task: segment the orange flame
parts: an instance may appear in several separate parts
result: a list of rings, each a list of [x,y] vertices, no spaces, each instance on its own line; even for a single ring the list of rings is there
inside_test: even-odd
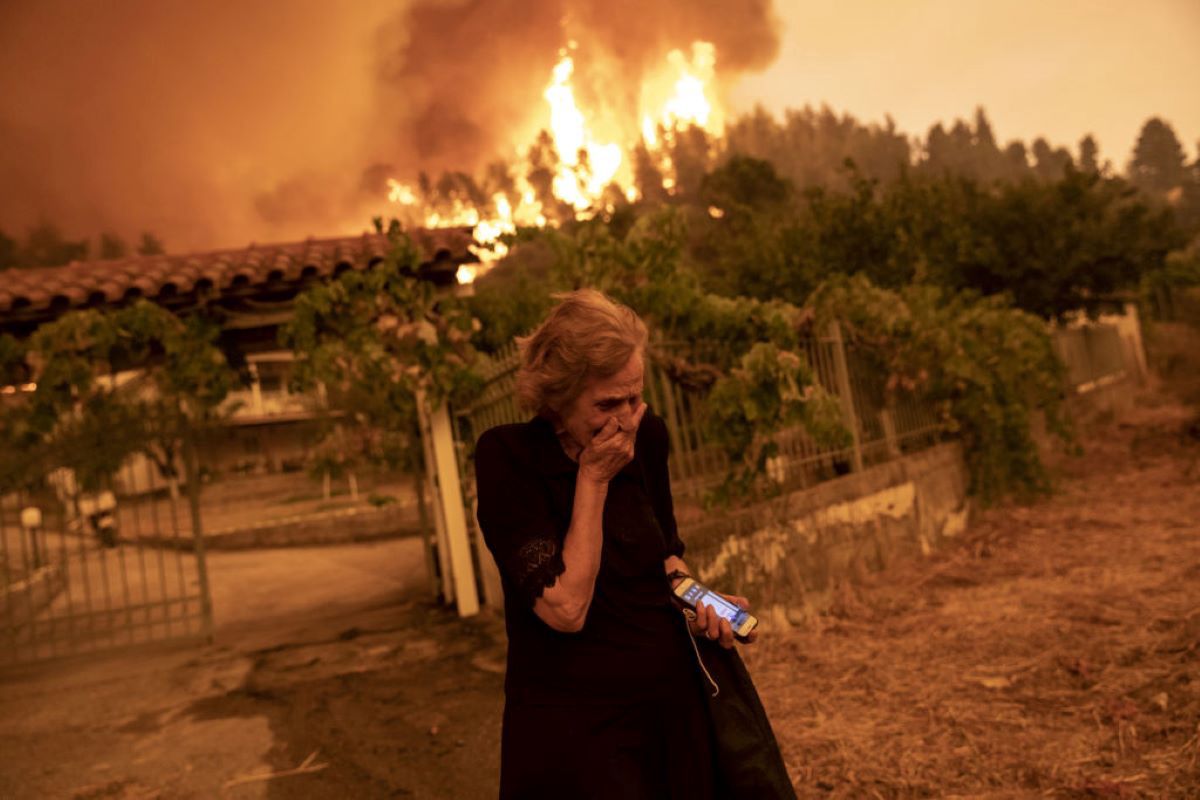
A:
[[[559,62],[554,68],[552,81],[543,94],[550,107],[550,130],[561,161],[553,182],[553,189],[556,197],[580,212],[591,208],[604,189],[613,179],[622,163],[622,149],[618,144],[597,142],[588,129],[585,116],[578,108],[570,82],[574,67],[574,60],[564,51]]]
[[[707,42],[693,42],[690,60],[679,50],[672,50],[667,56],[669,69],[659,82],[648,85],[643,91],[643,104],[658,111],[644,113],[642,119],[642,132],[647,145],[652,148],[659,147],[659,129],[669,136],[678,129],[696,125],[713,134],[721,134],[723,127],[723,118],[708,96],[715,77],[716,54],[714,45]]]
[[[642,141],[662,171],[664,188],[671,192],[675,185],[674,169],[667,151],[677,131],[695,124],[714,136],[723,133],[724,117],[715,100],[716,52],[711,42],[695,41],[689,55],[678,49],[666,54],[664,67],[641,86],[637,120],[614,119],[598,110],[580,109],[572,83],[577,45],[572,41],[562,52],[543,94],[549,109],[547,128],[560,158],[551,185],[554,197],[573,210],[577,218],[584,219],[598,212],[606,188],[616,187],[632,202],[639,197],[625,153]],[[523,177],[516,178],[517,197],[496,192],[486,210],[456,199],[449,209],[425,209],[417,191],[396,179],[388,179],[388,201],[402,207],[408,217],[416,216],[425,227],[470,226],[479,245],[475,251],[485,266],[505,255],[508,249],[498,241],[503,234],[516,232],[517,226],[545,226],[548,220],[535,191]],[[606,141],[593,132],[598,129],[624,132],[620,141]],[[475,276],[474,268],[464,268],[459,275],[460,282],[470,282]]]

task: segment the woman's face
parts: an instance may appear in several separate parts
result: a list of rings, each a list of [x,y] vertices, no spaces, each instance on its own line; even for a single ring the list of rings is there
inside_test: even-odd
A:
[[[629,429],[632,415],[641,404],[643,388],[643,358],[640,351],[635,351],[625,365],[615,374],[606,378],[592,378],[586,382],[581,393],[561,414],[562,425],[573,440],[581,447],[585,447],[607,422],[610,417],[615,417],[622,428]]]

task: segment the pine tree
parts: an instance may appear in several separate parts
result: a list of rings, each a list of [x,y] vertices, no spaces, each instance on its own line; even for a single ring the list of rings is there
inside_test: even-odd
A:
[[[1042,179],[1052,181],[1058,180],[1062,178],[1067,167],[1073,163],[1069,152],[1064,148],[1052,148],[1044,138],[1040,137],[1034,141],[1032,149],[1034,158],[1034,171]]]
[[[1098,146],[1093,136],[1089,133],[1079,142],[1079,168],[1081,172],[1096,173],[1100,171],[1098,159]]]
[[[1161,195],[1183,184],[1186,176],[1184,151],[1171,125],[1158,117],[1153,117],[1144,124],[1134,148],[1128,169],[1129,181],[1151,194]]]

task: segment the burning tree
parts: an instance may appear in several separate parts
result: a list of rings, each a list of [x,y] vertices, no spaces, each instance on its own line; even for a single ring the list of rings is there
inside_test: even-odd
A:
[[[633,106],[600,105],[584,110],[579,102],[575,85],[579,44],[573,41],[562,49],[543,93],[548,109],[547,125],[516,161],[526,164],[522,173],[503,161],[491,165],[479,181],[461,172],[448,173],[435,183],[423,174],[414,185],[388,178],[388,199],[394,204],[397,217],[406,224],[439,227],[459,225],[472,227],[485,261],[493,261],[508,252],[501,236],[515,233],[520,226],[540,227],[612,212],[620,205],[649,197],[670,197],[682,187],[695,185],[709,164],[710,136],[722,133],[725,118],[715,97],[717,52],[712,42],[697,40],[687,50],[671,49],[641,85]]]

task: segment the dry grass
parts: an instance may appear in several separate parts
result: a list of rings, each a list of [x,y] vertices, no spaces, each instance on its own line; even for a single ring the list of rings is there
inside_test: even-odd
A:
[[[1147,355],[1150,368],[1163,389],[1194,410],[1200,410],[1200,318],[1189,322],[1153,322],[1144,326]]]
[[[839,604],[817,627],[768,637],[749,659],[801,797],[1199,797],[1200,778],[1200,482],[1186,471],[1200,447],[1187,433],[1188,413],[1175,406],[1149,409],[1092,433],[1084,457],[1062,463],[1062,493],[1034,506],[997,508],[981,514],[960,546],[921,563],[899,565],[858,588],[843,590]]]

